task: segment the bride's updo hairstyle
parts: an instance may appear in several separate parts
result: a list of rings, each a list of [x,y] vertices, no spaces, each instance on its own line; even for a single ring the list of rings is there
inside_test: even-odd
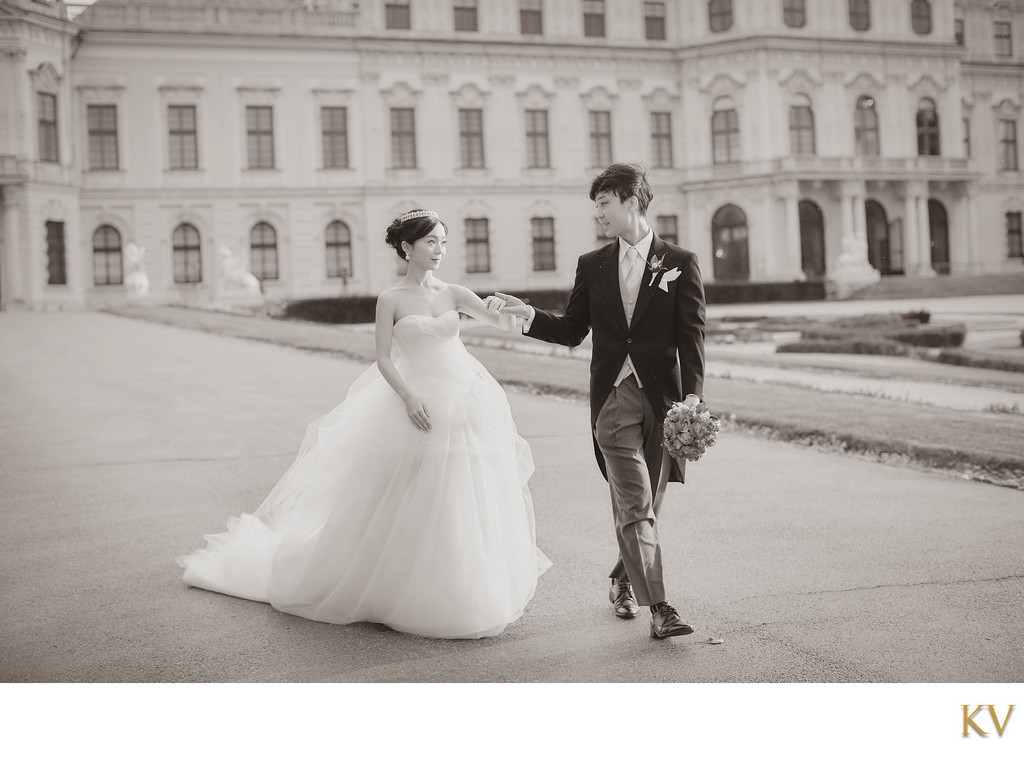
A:
[[[393,220],[387,230],[385,239],[387,244],[396,250],[398,256],[404,260],[406,255],[402,248],[402,243],[406,242],[413,244],[429,234],[440,221],[447,235],[448,227],[435,212],[422,209],[416,209],[400,215]]]

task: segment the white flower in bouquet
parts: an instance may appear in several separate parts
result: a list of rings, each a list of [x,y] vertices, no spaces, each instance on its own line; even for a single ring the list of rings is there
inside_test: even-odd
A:
[[[669,408],[664,425],[664,445],[672,456],[678,460],[696,461],[706,453],[707,449],[714,445],[721,427],[719,420],[711,414],[703,402],[694,407],[689,407],[678,401]]]

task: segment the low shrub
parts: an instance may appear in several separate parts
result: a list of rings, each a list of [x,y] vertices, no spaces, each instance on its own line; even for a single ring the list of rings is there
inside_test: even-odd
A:
[[[301,320],[332,324],[368,323],[375,320],[376,305],[377,297],[361,296],[357,297],[308,299],[288,302],[278,318]]]
[[[844,339],[811,339],[782,344],[776,347],[776,353],[832,353],[893,356],[904,357],[913,355],[914,350],[905,344],[883,339],[857,338],[846,338]]]
[[[1016,359],[1012,357],[1003,357],[962,349],[945,349],[927,358],[942,363],[977,368],[1016,372],[1024,372],[1024,359]]]
[[[800,328],[802,338],[806,340],[847,340],[865,338],[880,338],[920,347],[952,348],[961,346],[966,336],[966,326],[962,324],[935,326],[913,327],[908,325],[901,327],[888,327],[880,325],[873,328],[865,327],[856,328],[835,326],[834,323]]]

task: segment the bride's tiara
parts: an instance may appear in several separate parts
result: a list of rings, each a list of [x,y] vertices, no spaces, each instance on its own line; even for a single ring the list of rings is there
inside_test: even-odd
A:
[[[403,214],[398,218],[399,223],[404,223],[410,220],[420,218],[439,218],[439,216],[436,212],[428,210],[418,210],[412,211]]]

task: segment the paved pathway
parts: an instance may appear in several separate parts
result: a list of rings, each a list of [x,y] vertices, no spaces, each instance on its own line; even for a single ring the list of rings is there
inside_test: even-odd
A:
[[[585,405],[512,392],[513,413],[539,464],[532,482],[541,545],[554,561],[526,615],[499,638],[482,641],[431,641],[384,631],[378,625],[328,626],[281,614],[266,606],[183,587],[173,557],[200,544],[200,533],[219,530],[228,516],[255,507],[292,459],[307,422],[335,404],[365,365],[273,344],[227,338],[102,314],[1,314],[0,477],[0,681],[672,681],[693,682],[872,681],[1021,682],[1024,678],[1024,583],[1022,495],[1013,491],[727,434],[706,459],[691,468],[688,485],[672,487],[661,527],[672,598],[698,630],[692,637],[659,643],[648,639],[643,621],[620,622],[609,611],[603,578],[614,549],[605,487],[592,460]],[[712,635],[726,639],[721,647],[703,643]]]

